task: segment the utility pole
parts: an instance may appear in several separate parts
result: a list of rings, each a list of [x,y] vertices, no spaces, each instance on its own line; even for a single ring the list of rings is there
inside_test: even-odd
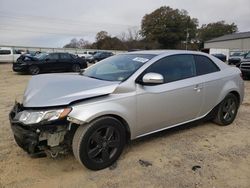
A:
[[[188,33],[189,28],[187,28],[186,31],[186,50],[188,50],[188,44],[189,32]]]

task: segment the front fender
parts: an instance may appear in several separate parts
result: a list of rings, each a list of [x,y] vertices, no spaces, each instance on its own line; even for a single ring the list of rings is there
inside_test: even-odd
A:
[[[116,100],[114,101],[110,101],[98,103],[88,104],[77,104],[73,106],[72,105],[72,110],[68,116],[69,121],[70,120],[76,120],[76,122],[80,122],[77,124],[86,124],[90,122],[99,117],[107,115],[113,115],[118,116],[124,120],[127,124],[129,127],[131,134],[131,138],[133,138],[133,134],[136,124],[136,109],[135,100],[134,98],[131,98],[127,99],[119,100],[119,104]]]

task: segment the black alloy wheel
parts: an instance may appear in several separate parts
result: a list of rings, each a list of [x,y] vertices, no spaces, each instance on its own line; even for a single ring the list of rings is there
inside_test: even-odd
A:
[[[228,122],[232,121],[232,120],[235,116],[237,109],[236,101],[234,100],[232,99],[234,98],[227,98],[229,99],[225,100],[223,105],[222,112],[223,119]]]
[[[227,125],[231,124],[234,120],[236,116],[238,111],[239,103],[238,98],[233,94],[231,93],[230,92],[220,104],[218,107],[218,110],[216,116],[214,120],[217,124],[222,125]]]
[[[98,170],[103,169],[111,165],[118,159],[122,152],[125,144],[125,130],[124,126],[120,121],[113,117],[108,116],[106,117],[102,117],[92,122],[87,125],[82,125],[77,129],[73,139],[72,147],[74,155],[79,162],[88,168],[92,170]]]
[[[118,131],[114,128],[110,126],[107,125],[95,131],[90,137],[88,141],[88,146],[87,150],[88,154],[88,157],[95,162],[100,163],[98,162],[102,163],[106,162],[112,158],[118,150],[120,143],[120,135]]]

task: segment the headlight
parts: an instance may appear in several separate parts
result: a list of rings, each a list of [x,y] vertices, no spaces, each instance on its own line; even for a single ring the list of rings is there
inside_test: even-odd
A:
[[[14,120],[19,121],[23,123],[28,125],[29,124],[34,124],[42,122],[51,121],[64,118],[65,117],[70,113],[71,109],[72,108],[67,108],[63,109],[51,110],[41,111],[25,110],[21,112],[18,113],[14,118]]]

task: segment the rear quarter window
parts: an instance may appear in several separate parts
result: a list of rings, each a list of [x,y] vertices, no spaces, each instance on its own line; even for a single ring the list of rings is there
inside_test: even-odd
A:
[[[7,55],[11,54],[11,51],[9,50],[0,50],[0,55]]]
[[[194,55],[195,60],[196,72],[197,76],[211,73],[216,72],[220,70],[216,64],[210,59],[208,57],[201,55]]]

